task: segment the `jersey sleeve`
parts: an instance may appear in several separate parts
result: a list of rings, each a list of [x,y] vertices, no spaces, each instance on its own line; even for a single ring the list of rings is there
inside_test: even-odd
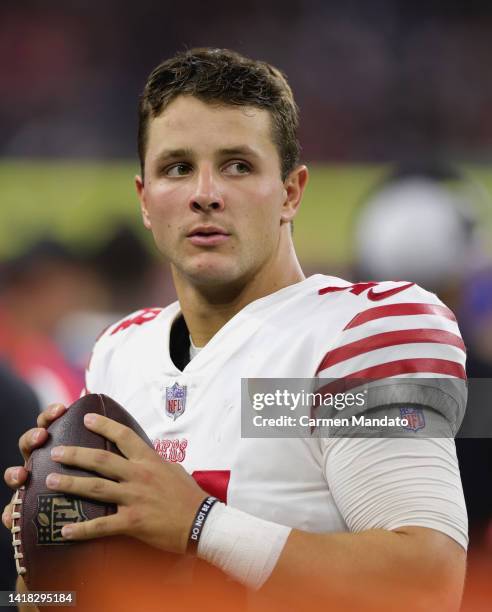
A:
[[[364,382],[369,392],[363,411],[396,404],[424,406],[444,419],[449,426],[449,436],[455,435],[463,419],[466,403],[467,392],[465,366],[466,351],[455,316],[435,295],[415,285],[400,285],[403,289],[395,293],[395,283],[378,283],[377,290],[352,297],[361,301],[357,313],[348,321],[340,332],[337,339],[321,360],[316,373],[318,380],[317,386],[325,392],[342,387],[345,391]],[[435,423],[439,429],[439,420],[436,416]]]
[[[376,439],[336,439],[326,445],[324,455],[325,476],[336,504],[350,531],[357,532],[369,529],[380,529],[393,530],[406,526],[416,526],[434,529],[449,536],[466,550],[468,542],[468,523],[454,440],[449,438],[417,439],[398,438]]]
[[[441,531],[466,548],[468,540],[467,516],[453,437],[456,433],[463,419],[466,402],[465,348],[454,314],[433,294],[409,283],[380,283],[352,297],[361,301],[355,314],[345,325],[319,365],[317,386],[325,393],[337,388],[345,390],[364,386],[367,391],[366,402],[352,411],[373,418],[411,414],[415,419],[402,435],[398,427],[364,438],[359,429],[351,432],[354,437],[340,436],[321,439],[325,475],[336,504],[351,532],[379,528],[391,530],[406,526],[426,527]]]

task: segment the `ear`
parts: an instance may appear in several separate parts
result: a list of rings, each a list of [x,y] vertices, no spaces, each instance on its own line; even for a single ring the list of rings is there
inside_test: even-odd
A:
[[[137,194],[139,199],[142,217],[145,228],[151,230],[151,225],[150,216],[147,207],[146,202],[145,191],[145,187],[143,179],[139,175],[135,175],[135,183]]]
[[[281,221],[282,224],[291,222],[297,213],[308,179],[308,168],[304,165],[296,167],[288,176],[284,183],[286,198],[282,206]]]

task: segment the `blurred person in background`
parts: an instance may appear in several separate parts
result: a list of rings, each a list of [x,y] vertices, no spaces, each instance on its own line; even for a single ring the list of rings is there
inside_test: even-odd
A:
[[[477,204],[474,200],[479,197],[478,187],[450,164],[435,162],[422,162],[414,164],[403,164],[395,168],[376,185],[369,192],[356,210],[353,243],[356,276],[363,278],[407,278],[433,291],[455,311],[459,311],[462,305],[464,284],[476,270],[480,269],[486,261],[477,232]]]
[[[78,397],[83,387],[83,374],[71,366],[54,340],[55,331],[60,320],[91,297],[87,293],[87,272],[77,259],[61,244],[51,239],[40,239],[19,256],[4,263],[0,271],[0,355],[22,379],[29,383],[38,397],[41,405],[45,406],[55,401],[70,403]]]
[[[126,313],[138,309],[142,303],[149,303],[149,296],[153,293],[156,282],[154,275],[156,267],[159,272],[158,282],[162,284],[163,271],[161,266],[157,266],[157,259],[152,255],[138,232],[129,223],[121,222],[115,226],[107,237],[92,252],[88,258],[88,263],[100,277],[102,283],[108,290],[109,297],[108,310],[114,314],[122,316]],[[167,301],[175,298],[174,290],[171,295],[164,296]]]
[[[175,299],[175,293],[170,275],[165,272],[152,255],[140,235],[128,222],[116,222],[109,233],[95,245],[87,249],[83,256],[83,261],[94,287],[92,300],[86,299],[67,311],[57,322],[54,336],[58,345],[69,362],[78,372],[83,373],[88,362],[94,344],[99,336],[111,323],[123,317],[125,313],[137,310],[142,303],[153,305]]]
[[[39,411],[39,403],[33,391],[10,370],[5,363],[0,361],[0,414],[2,424],[0,438],[0,469],[3,474],[7,467],[17,460],[19,451],[17,441],[22,432],[31,427]],[[12,562],[13,551],[11,534],[5,530],[1,530],[0,537],[0,590],[14,590],[17,573],[15,566]],[[6,487],[1,487],[0,492],[0,503],[4,505],[10,501],[11,491]]]

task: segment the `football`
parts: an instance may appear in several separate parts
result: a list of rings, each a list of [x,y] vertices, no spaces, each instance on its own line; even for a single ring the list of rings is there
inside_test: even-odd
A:
[[[61,537],[61,530],[64,524],[92,519],[116,512],[115,505],[53,492],[46,487],[45,480],[50,472],[83,476],[94,475],[89,472],[51,461],[50,450],[57,445],[74,445],[97,449],[102,449],[121,454],[115,444],[103,437],[90,431],[83,425],[84,414],[91,412],[106,416],[131,428],[153,449],[152,444],[141,427],[129,413],[115,401],[106,395],[89,394],[74,402],[64,414],[48,427],[49,437],[45,445],[33,451],[28,462],[29,479],[24,487],[18,490],[15,501],[15,512],[12,529],[14,555],[18,573],[22,575],[29,590],[51,590],[76,591],[83,598],[91,589],[91,583],[97,576],[108,575],[108,567],[117,550],[120,560],[128,550],[143,549],[150,555],[158,552],[130,538],[109,538],[80,542],[68,542]]]
[[[64,524],[92,519],[116,512],[115,505],[54,492],[46,487],[45,480],[50,472],[83,476],[95,475],[90,472],[53,462],[50,455],[51,449],[58,445],[73,445],[108,450],[121,455],[117,447],[107,439],[90,431],[84,425],[83,420],[85,413],[94,412],[115,420],[131,428],[153,449],[152,443],[132,416],[114,400],[105,395],[89,394],[76,401],[65,413],[48,427],[49,438],[42,447],[33,451],[28,462],[29,480],[16,494],[12,533],[15,561],[18,573],[23,577],[29,591],[54,591],[75,593],[77,611],[114,610],[159,609],[163,600],[172,606],[178,604],[184,610],[196,610],[200,601],[203,607],[203,598],[209,596],[217,612],[217,591],[227,600],[229,610],[231,600],[235,602],[238,596],[236,585],[225,579],[220,571],[192,557],[164,552],[133,538],[122,535],[81,541],[66,541],[60,536]],[[241,590],[238,599],[244,598]]]

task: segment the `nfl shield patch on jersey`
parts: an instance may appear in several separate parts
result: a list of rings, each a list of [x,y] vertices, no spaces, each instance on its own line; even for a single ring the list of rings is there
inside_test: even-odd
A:
[[[166,398],[165,407],[166,415],[175,420],[184,413],[186,401],[186,386],[176,382],[171,386],[166,388]]]
[[[408,430],[416,432],[421,429],[425,428],[425,419],[424,414],[422,409],[410,407],[400,408],[400,413],[402,418],[407,420],[408,425],[402,427]]]

